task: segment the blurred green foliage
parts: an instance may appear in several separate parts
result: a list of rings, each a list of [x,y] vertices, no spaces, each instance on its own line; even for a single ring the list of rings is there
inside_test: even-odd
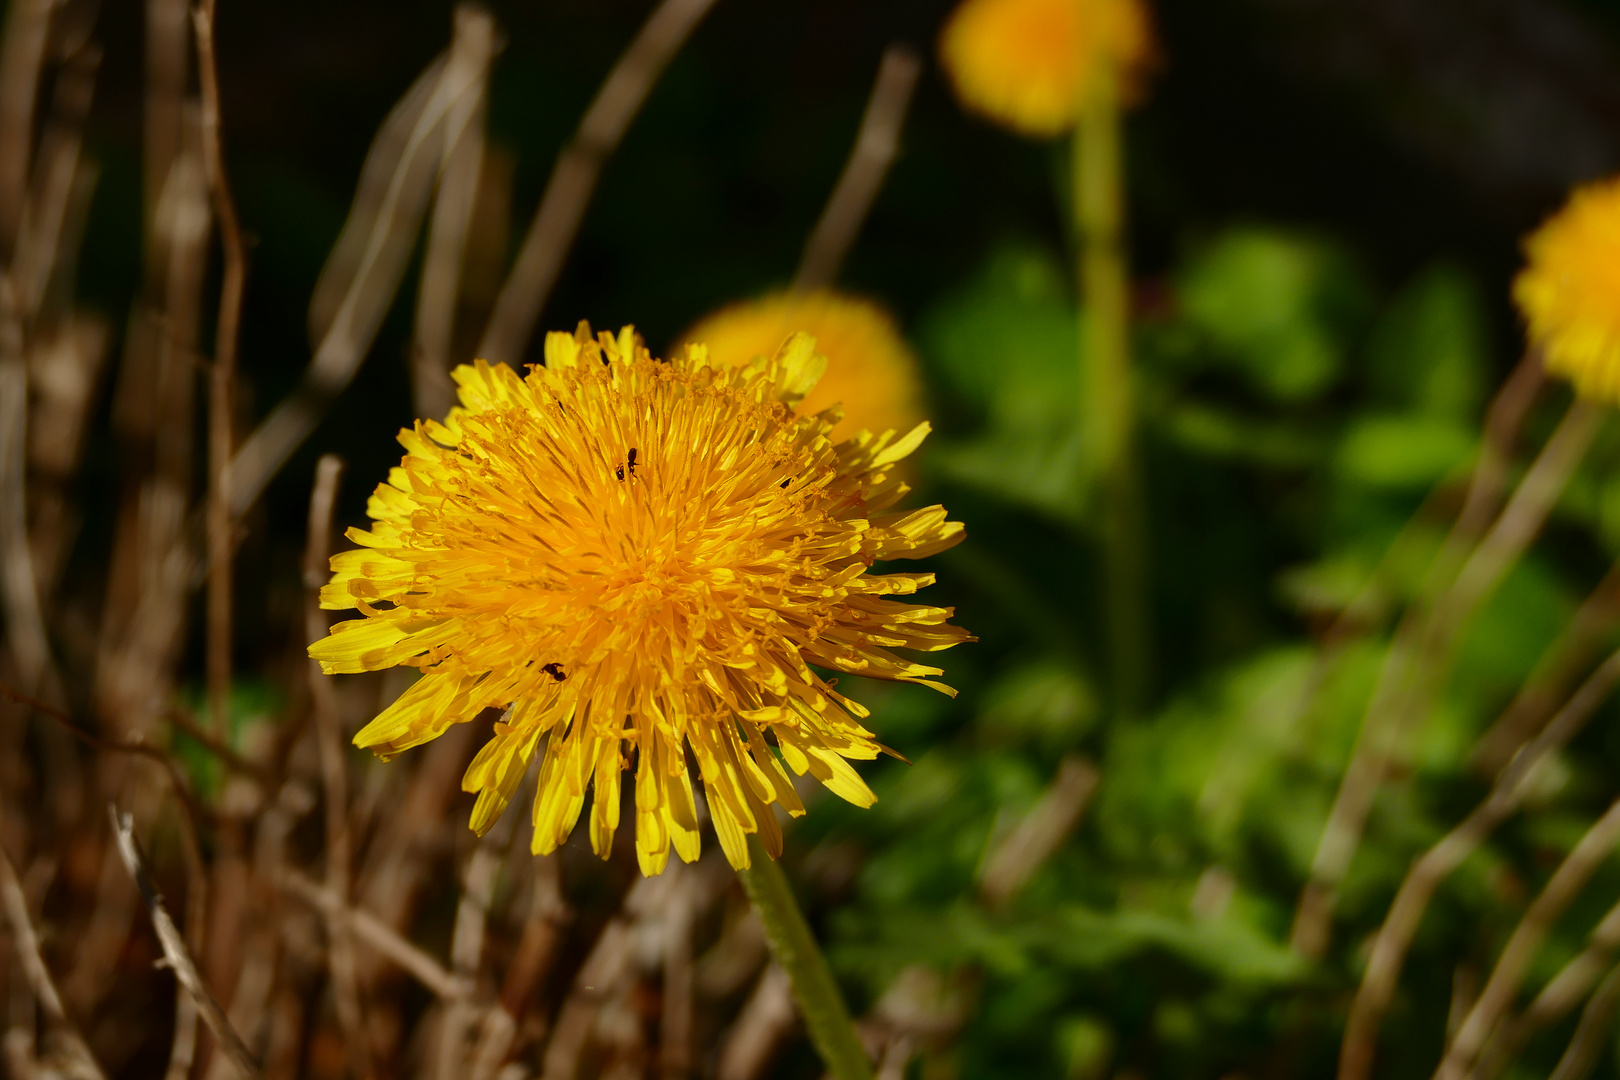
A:
[[[1010,239],[917,319],[913,336],[929,367],[942,432],[925,460],[928,491],[969,521],[969,542],[942,562],[940,591],[985,640],[944,663],[964,694],[954,702],[911,688],[871,688],[878,730],[915,764],[884,763],[871,770],[880,802],[864,813],[823,800],[795,832],[811,871],[835,851],[859,851],[860,872],[834,896],[829,925],[836,967],[874,999],[912,964],[971,984],[977,1002],[956,1045],[924,1056],[920,1076],[1273,1076],[1328,1074],[1366,947],[1411,859],[1458,821],[1487,787],[1469,765],[1474,745],[1567,625],[1614,547],[1620,500],[1606,475],[1614,450],[1600,445],[1549,525],[1549,538],[1509,573],[1462,636],[1438,702],[1397,751],[1398,772],[1379,799],[1341,895],[1332,951],[1320,965],[1302,960],[1287,944],[1296,904],[1403,606],[1418,594],[1477,452],[1482,411],[1507,358],[1493,345],[1487,305],[1468,270],[1439,261],[1382,290],[1340,244],[1322,236],[1248,223],[1191,243],[1144,308],[1136,339],[1151,515],[1159,678],[1157,708],[1143,721],[1116,722],[1095,689],[1103,652],[1075,565],[1091,565],[1092,544],[1073,417],[1078,391],[1073,285],[1057,249]],[[1527,903],[1613,791],[1619,746],[1600,717],[1571,751],[1544,769],[1534,811],[1511,823],[1441,887],[1412,952],[1386,1031],[1378,1076],[1422,1076],[1434,1068],[1458,969],[1481,978]],[[1094,760],[1102,779],[1081,823],[1005,905],[984,893],[985,865],[1041,802],[1067,754]],[[1575,953],[1612,892],[1616,867],[1560,925],[1531,978],[1535,987]],[[1522,1075],[1544,1075],[1568,1038],[1568,1021],[1529,1045]],[[1568,395],[1555,389],[1531,417],[1526,443],[1538,446]],[[1327,631],[1360,598],[1363,620],[1336,635]]]

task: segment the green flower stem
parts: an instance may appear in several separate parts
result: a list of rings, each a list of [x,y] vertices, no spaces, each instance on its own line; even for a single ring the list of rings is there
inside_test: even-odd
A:
[[[1081,415],[1095,488],[1103,562],[1103,589],[1114,705],[1122,715],[1136,715],[1144,705],[1150,665],[1143,516],[1135,459],[1135,416],[1129,350],[1128,278],[1121,240],[1123,215],[1122,172],[1117,74],[1103,62],[1084,93],[1073,141],[1072,177],[1075,217],[1079,235],[1079,285],[1083,315],[1081,349]]]
[[[757,838],[749,836],[751,867],[738,874],[766,931],[773,956],[789,976],[794,994],[811,1038],[833,1080],[871,1080],[874,1074],[870,1060],[857,1034],[846,1005],[780,866],[767,855]]]

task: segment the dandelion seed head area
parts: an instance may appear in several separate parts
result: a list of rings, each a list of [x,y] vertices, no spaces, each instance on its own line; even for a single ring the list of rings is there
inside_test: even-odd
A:
[[[1571,380],[1579,394],[1611,404],[1620,404],[1620,176],[1577,189],[1565,206],[1525,240],[1527,265],[1514,282],[1513,295],[1526,320],[1531,341],[1543,347],[1546,370]]]
[[[631,329],[594,338],[584,323],[576,334],[548,334],[543,365],[524,375],[481,362],[455,370],[461,403],[442,424],[422,421],[399,436],[408,453],[368,502],[371,531],[349,530],[359,548],[335,556],[323,606],[361,611],[308,650],[329,674],[417,666],[422,677],[356,735],[355,743],[388,758],[496,707],[507,711],[465,774],[463,788],[478,795],[470,824],[482,834],[506,808],[535,754],[541,755],[532,851],[550,853],[568,838],[592,792],[589,828],[594,851],[606,858],[619,825],[621,775],[633,770],[636,846],[643,873],[661,872],[671,847],[687,862],[699,855],[698,822],[687,753],[695,759],[710,816],[730,863],[748,866],[747,833],[756,833],[773,857],[782,849],[774,802],[796,817],[805,811],[787,772],[809,773],[843,798],[865,807],[876,798],[846,759],[873,759],[883,748],[862,723],[870,714],[811,667],[951,689],[933,680],[943,672],[891,650],[938,651],[971,638],[948,621],[953,610],[896,601],[933,582],[927,573],[872,573],[875,560],[917,559],[951,547],[964,533],[940,506],[893,511],[907,489],[893,468],[926,437],[928,425],[831,442],[837,409],[802,416],[793,410],[827,366],[809,335],[796,334],[773,356],[740,367],[712,362],[701,344],[666,362],[652,358]]]
[[[1083,89],[1101,58],[1114,65],[1129,96],[1153,48],[1147,12],[1137,0],[964,0],[947,22],[940,40],[941,60],[964,106],[1023,134],[1037,138],[1059,135],[1075,124]]]

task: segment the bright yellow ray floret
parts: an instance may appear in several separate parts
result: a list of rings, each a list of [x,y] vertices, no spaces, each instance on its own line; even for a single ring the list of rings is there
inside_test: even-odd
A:
[[[1546,370],[1570,379],[1580,395],[1620,405],[1620,181],[1619,177],[1577,189],[1563,208],[1526,239],[1527,264],[1513,283],[1513,295],[1527,322],[1530,341],[1543,347]]]
[[[844,413],[839,432],[909,430],[924,420],[918,364],[890,315],[868,300],[827,291],[802,294],[783,292],[727,306],[702,319],[683,340],[704,342],[715,362],[742,365],[759,357],[772,355],[792,333],[801,329],[814,337],[819,350],[829,359],[826,372],[797,410],[809,414],[837,404]]]
[[[1046,138],[1067,130],[1076,120],[1082,91],[1102,60],[1112,65],[1127,92],[1132,90],[1153,49],[1149,22],[1141,0],[964,0],[947,22],[940,40],[941,59],[964,106],[1027,135]]]
[[[633,768],[636,844],[643,873],[659,873],[672,846],[688,862],[699,854],[698,818],[687,754],[695,759],[713,824],[732,865],[747,866],[746,833],[757,833],[772,856],[782,848],[773,802],[795,816],[804,812],[786,769],[809,773],[851,803],[870,805],[875,797],[846,759],[871,759],[883,748],[860,722],[870,714],[810,666],[949,689],[931,680],[943,672],[891,651],[944,649],[971,638],[948,622],[952,610],[891,600],[933,583],[930,573],[872,574],[874,560],[925,557],[963,538],[941,507],[891,511],[906,490],[893,468],[926,437],[928,425],[830,442],[836,410],[803,416],[794,410],[827,363],[806,334],[795,335],[773,356],[742,367],[713,363],[701,345],[666,363],[652,358],[630,329],[593,339],[584,323],[576,335],[549,334],[544,365],[526,375],[481,362],[455,370],[461,402],[444,423],[422,422],[399,436],[408,453],[370,499],[371,531],[349,530],[359,549],[336,555],[322,605],[362,612],[308,649],[329,674],[417,666],[422,677],[356,735],[355,743],[391,757],[493,707],[505,712],[465,775],[463,788],[478,795],[471,826],[486,831],[511,800],[531,759],[541,756],[532,849],[550,853],[569,836],[591,791],[590,839],[605,858],[619,824],[621,773]]]

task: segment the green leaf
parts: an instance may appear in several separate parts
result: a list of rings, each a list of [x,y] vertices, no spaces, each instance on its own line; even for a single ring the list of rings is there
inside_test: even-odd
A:
[[[1374,400],[1382,407],[1473,424],[1485,396],[1490,363],[1484,304],[1475,281],[1462,269],[1442,264],[1424,271],[1397,294],[1377,323],[1369,340],[1367,371]]]
[[[1313,238],[1268,227],[1237,227],[1222,234],[1191,257],[1177,279],[1181,310],[1213,347],[1217,356],[1229,362],[1262,392],[1280,402],[1302,402],[1319,396],[1338,379],[1346,355],[1344,329],[1349,317],[1365,305],[1365,287],[1344,258],[1329,245]]]
[[[1335,459],[1335,470],[1341,478],[1369,488],[1391,490],[1410,490],[1431,487],[1467,461],[1474,448],[1475,434],[1471,428],[1452,419],[1408,414],[1366,416],[1353,422],[1343,436]]]

